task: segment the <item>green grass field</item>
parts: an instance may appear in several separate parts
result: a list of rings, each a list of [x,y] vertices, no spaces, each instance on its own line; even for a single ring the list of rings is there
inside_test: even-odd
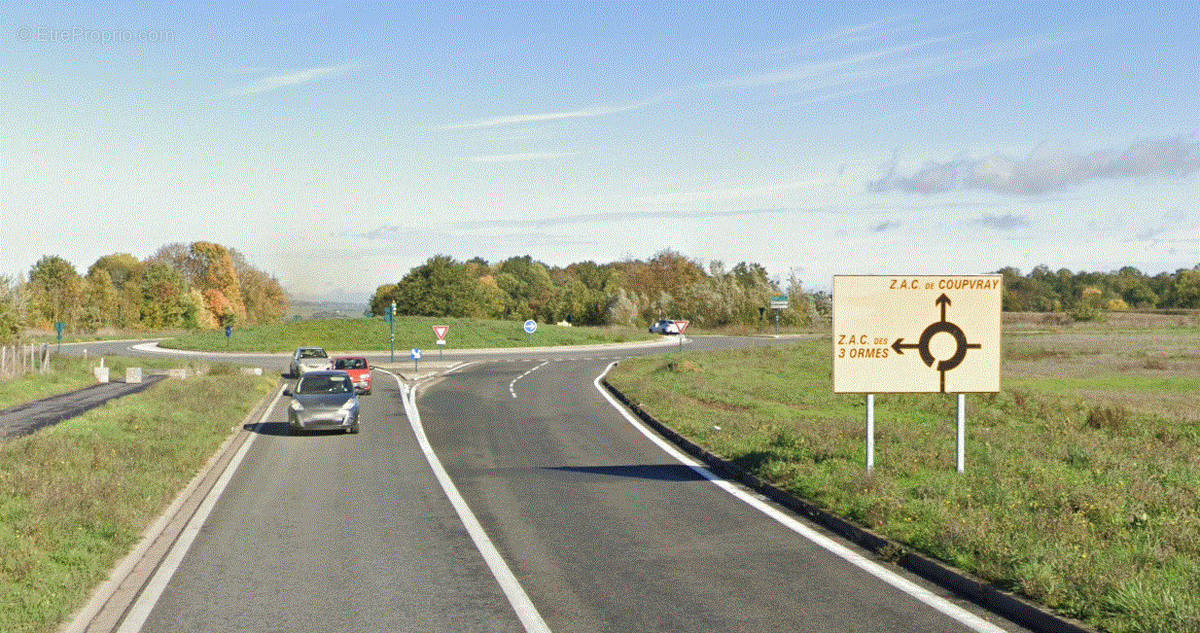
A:
[[[536,333],[530,336],[523,331],[521,322],[425,317],[397,317],[395,324],[395,350],[418,348],[432,350],[437,347],[432,325],[449,325],[451,329],[447,337],[447,349],[465,349],[599,344],[653,339],[646,331],[632,328],[562,327],[539,323]],[[380,318],[314,320],[264,326],[235,331],[228,341],[222,331],[203,331],[162,341],[162,347],[207,351],[278,352],[293,350],[300,346],[320,346],[332,351],[389,351],[389,323]]]
[[[184,380],[167,380],[146,391],[114,401],[83,415],[26,437],[0,443],[0,630],[9,633],[41,633],[56,630],[60,622],[85,603],[92,589],[107,577],[115,563],[129,551],[144,530],[169,504],[255,404],[275,387],[276,380],[226,371]]]
[[[1001,394],[968,396],[966,475],[955,473],[955,397],[934,395],[879,395],[876,400],[876,470],[865,474],[865,397],[831,394],[829,339],[734,352],[690,353],[625,361],[610,376],[613,384],[685,435],[756,474],[857,523],[1109,632],[1200,632],[1200,396],[1200,329],[1115,332],[1069,330],[1007,335]]]

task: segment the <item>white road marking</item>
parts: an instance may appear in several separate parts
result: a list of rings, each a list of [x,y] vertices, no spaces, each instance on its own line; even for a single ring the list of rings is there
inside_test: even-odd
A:
[[[434,451],[425,433],[415,401],[416,386],[410,389],[394,374],[384,371],[394,377],[402,392],[402,400],[406,414],[419,445],[438,481],[467,531],[517,615],[527,633],[552,633],[550,629],[497,549],[460,493]]]
[[[640,421],[623,406],[599,383],[617,363],[611,363],[594,381],[595,388],[626,420],[645,436],[678,461],[686,465],[705,479],[796,533],[886,583],[979,633],[1006,633],[1003,629],[966,610],[918,585],[844,545],[832,539],[725,480],[683,452]]]
[[[517,398],[517,395],[515,391],[515,384],[519,381],[535,371],[549,363],[551,361],[547,360],[532,368],[519,376],[510,382],[509,389],[512,398]]]
[[[118,629],[118,633],[138,633],[141,629],[193,543],[221,495],[251,447],[255,438],[281,398],[283,391],[282,385],[275,397],[256,425],[254,430],[238,450],[185,527],[156,571],[131,608]]]

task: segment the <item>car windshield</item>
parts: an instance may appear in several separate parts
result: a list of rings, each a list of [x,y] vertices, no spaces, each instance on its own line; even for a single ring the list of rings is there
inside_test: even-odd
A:
[[[326,352],[322,349],[304,349],[300,351],[300,358],[327,358]]]
[[[335,360],[334,369],[364,369],[368,366],[364,359],[340,359],[336,361]]]
[[[350,393],[354,390],[348,376],[319,375],[302,377],[297,386],[296,393],[301,394],[327,394]]]

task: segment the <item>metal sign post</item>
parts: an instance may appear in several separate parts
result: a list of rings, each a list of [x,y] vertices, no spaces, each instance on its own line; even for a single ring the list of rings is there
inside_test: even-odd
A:
[[[395,340],[394,331],[394,319],[396,307],[395,301],[392,301],[388,309],[386,317],[389,324],[390,332],[390,362],[394,362],[394,344]]]
[[[873,471],[874,459],[874,439],[875,431],[874,427],[875,421],[874,416],[875,394],[867,394],[866,399],[866,470],[869,474]]]
[[[433,330],[437,338],[436,343],[439,347],[439,360],[443,359],[443,351],[446,345],[446,337],[450,328],[450,325],[434,325]]]
[[[770,301],[770,306],[774,313],[775,329],[775,334],[779,335],[779,316],[781,311],[789,308],[789,297],[786,295],[778,295],[772,297]]]
[[[679,331],[679,348],[681,352],[684,339],[684,334],[690,325],[690,321],[686,320],[676,320],[675,323]]]
[[[411,357],[414,362],[414,372],[419,372],[419,361],[422,357],[422,353],[420,349],[414,347],[411,351]]]
[[[523,327],[524,330],[528,336],[528,340],[532,346],[532,336],[536,331],[538,326],[535,320],[529,319],[524,322]]]

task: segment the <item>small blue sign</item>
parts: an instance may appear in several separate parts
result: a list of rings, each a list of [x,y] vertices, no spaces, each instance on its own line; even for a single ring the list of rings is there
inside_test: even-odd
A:
[[[413,348],[411,351],[411,358],[414,360],[418,360],[422,358],[422,354],[421,350],[417,348]]]
[[[233,330],[232,326],[226,326],[225,329],[225,334],[228,339],[232,336],[232,332]]]
[[[524,330],[527,334],[531,334],[535,333],[537,329],[537,322],[531,319],[526,321],[525,321],[523,326]]]

